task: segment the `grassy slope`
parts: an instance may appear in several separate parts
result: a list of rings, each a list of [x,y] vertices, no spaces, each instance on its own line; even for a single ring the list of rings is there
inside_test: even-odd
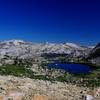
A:
[[[27,68],[23,66],[16,66],[12,64],[8,64],[0,66],[0,74],[3,75],[13,75],[19,77],[28,77],[34,79],[39,79],[53,81],[51,80],[55,81],[68,82],[66,83],[79,84],[81,86],[89,86],[91,87],[100,86],[100,69],[95,70],[91,73],[86,75],[82,74],[78,75],[72,75],[68,73],[64,73],[64,75],[62,76],[56,77],[55,79],[48,77],[44,75],[35,75],[33,71],[28,67]],[[42,64],[42,67],[46,68],[48,66],[44,65],[44,67]]]

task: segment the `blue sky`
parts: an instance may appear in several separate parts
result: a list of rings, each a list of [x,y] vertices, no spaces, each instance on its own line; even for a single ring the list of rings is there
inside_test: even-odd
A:
[[[0,40],[19,39],[36,42],[57,42],[55,43],[63,42],[72,42],[85,45],[93,45],[98,43],[99,41],[100,43],[100,1],[98,0],[0,0]]]

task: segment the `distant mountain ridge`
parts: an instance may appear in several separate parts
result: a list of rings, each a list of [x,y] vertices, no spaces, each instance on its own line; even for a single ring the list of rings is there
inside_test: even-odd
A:
[[[72,43],[61,43],[57,44],[53,43],[36,43],[28,42],[21,40],[10,40],[8,41],[4,41],[0,42],[0,58],[2,58],[5,56],[3,55],[8,55],[14,57],[19,56],[17,57],[25,58],[29,57],[30,58],[35,57],[39,57],[41,54],[46,53],[53,53],[62,54],[66,54],[70,55],[69,54],[74,56],[87,55],[88,53],[91,49],[90,47],[79,46],[79,45]]]

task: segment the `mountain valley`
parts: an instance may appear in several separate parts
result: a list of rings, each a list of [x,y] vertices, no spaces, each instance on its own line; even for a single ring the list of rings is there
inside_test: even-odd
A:
[[[100,95],[96,96],[99,92],[96,94],[94,91],[94,95],[91,94],[92,90],[96,91],[100,89],[100,64],[99,60],[100,56],[100,44],[95,47],[87,47],[79,45],[72,43],[62,43],[58,44],[54,43],[36,43],[28,42],[21,40],[8,40],[10,41],[6,41],[0,42],[0,81],[2,84],[0,86],[5,89],[3,91],[1,88],[0,93],[1,97],[3,96],[7,96],[6,94],[2,94],[8,89],[8,86],[2,83],[6,82],[10,81],[9,86],[10,88],[12,84],[15,88],[10,89],[11,91],[15,89],[21,93],[20,95],[25,99],[23,100],[31,100],[33,99],[29,97],[29,95],[33,96],[37,95],[48,96],[46,97],[51,99],[49,100],[82,100],[82,95],[84,96],[88,94],[89,93],[96,98],[95,100],[99,100],[100,99]],[[49,69],[47,65],[49,63],[55,63],[53,62],[60,63],[65,63],[63,64],[70,63],[74,63],[88,65],[93,68],[94,68],[93,72],[91,72],[88,74],[80,73],[79,75],[70,73],[64,70],[55,68],[51,68]],[[64,89],[69,87],[69,91]],[[26,87],[24,91],[22,87]],[[47,84],[52,84],[48,87]],[[50,92],[47,93],[47,91],[52,91],[52,93]],[[7,79],[8,75],[10,80]],[[75,93],[76,89],[78,91]],[[58,93],[60,90],[60,94]],[[55,93],[54,97],[53,93]],[[23,96],[21,95],[26,94]],[[19,81],[18,82],[18,83],[15,82]],[[74,90],[71,89],[74,88]],[[26,84],[23,83],[25,82]],[[28,90],[29,92],[26,91]],[[23,99],[18,99],[21,100]],[[48,100],[50,99],[45,99]]]

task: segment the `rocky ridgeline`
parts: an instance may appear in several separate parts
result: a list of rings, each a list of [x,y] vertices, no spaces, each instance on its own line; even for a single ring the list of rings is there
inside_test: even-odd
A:
[[[68,84],[59,82],[54,82],[54,83],[47,81],[30,79],[28,78],[20,78],[12,76],[0,76],[0,100],[82,100],[82,96],[86,96],[84,95],[90,94],[96,97],[95,98],[94,100],[100,100],[100,89],[94,89],[94,90],[84,87],[79,87],[75,85]]]

